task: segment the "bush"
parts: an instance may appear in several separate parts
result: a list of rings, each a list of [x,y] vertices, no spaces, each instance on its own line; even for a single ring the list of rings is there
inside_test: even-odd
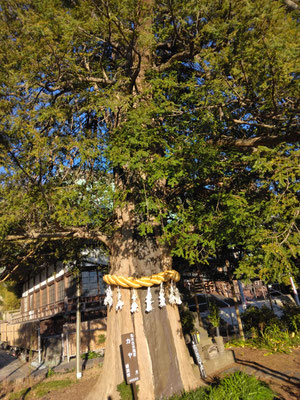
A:
[[[271,389],[264,383],[260,381],[254,376],[251,376],[239,371],[227,376],[215,384],[208,387],[203,387],[191,392],[185,393],[180,396],[174,396],[169,400],[272,400],[275,396]]]
[[[55,375],[55,371],[53,369],[49,367],[47,372],[46,377],[48,378],[54,375]]]
[[[210,322],[212,325],[212,326],[216,328],[219,327],[220,323],[220,310],[215,301],[209,301],[208,306],[209,313],[208,317],[207,317]]]
[[[265,305],[260,308],[253,306],[248,307],[245,311],[241,316],[241,317],[245,331],[251,332],[255,336],[262,333],[267,326],[274,325],[282,325],[280,320],[274,313],[274,312]]]
[[[265,355],[279,352],[282,353],[290,353],[294,347],[298,347],[300,344],[300,338],[299,334],[285,330],[280,328],[275,324],[265,327],[265,329],[260,336],[254,337],[245,341],[235,339],[228,342],[225,346],[226,348],[231,347],[247,347],[260,349],[264,349],[268,351]]]
[[[300,307],[297,306],[292,304],[286,304],[284,307],[284,313],[281,319],[284,323],[287,328],[288,329],[292,332],[298,332],[300,329]]]
[[[84,360],[89,359],[93,359],[99,357],[99,354],[97,352],[93,351],[89,351],[89,352],[82,354],[81,353],[81,358]]]
[[[179,308],[181,322],[184,335],[185,334],[189,334],[193,333],[194,329],[194,317],[195,319],[193,312],[190,311],[187,306],[184,305]]]
[[[287,329],[285,330],[280,329],[277,325],[272,325],[267,327],[263,333],[262,332],[262,337],[260,341],[260,346],[266,349],[271,353],[279,352],[284,353],[290,353],[294,347],[300,346],[300,338],[297,334],[289,332]]]

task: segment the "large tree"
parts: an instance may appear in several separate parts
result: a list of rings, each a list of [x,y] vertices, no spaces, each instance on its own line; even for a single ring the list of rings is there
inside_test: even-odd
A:
[[[242,249],[244,256],[240,273],[258,274],[266,279],[282,279],[294,270],[293,261],[297,256],[297,146],[297,81],[296,76],[297,10],[280,1],[232,1],[76,0],[1,0],[0,38],[0,126],[1,198],[0,225],[2,264],[25,261],[45,243],[52,240],[76,243],[77,240],[91,239],[102,244],[109,252],[111,273],[126,276],[147,276],[171,268],[172,254],[203,262],[220,248]],[[122,311],[108,310],[108,338],[103,372],[89,399],[117,397],[116,387],[123,379],[119,347],[122,333],[135,331],[140,371],[139,392],[142,399],[160,398],[196,385],[200,381],[191,365],[183,339],[176,307],[158,308],[156,299],[152,313],[145,313],[145,289],[138,289],[140,312],[130,315],[130,290],[121,289],[125,304]],[[155,300],[158,290],[151,288]]]

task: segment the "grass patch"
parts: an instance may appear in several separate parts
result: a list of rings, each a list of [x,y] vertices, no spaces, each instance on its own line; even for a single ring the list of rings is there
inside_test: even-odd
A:
[[[10,400],[18,400],[22,399],[24,395],[25,395],[28,390],[28,388],[25,388],[20,391],[13,393],[10,394],[9,399]]]
[[[99,353],[98,353],[94,351],[89,351],[89,352],[82,354],[81,357],[83,360],[88,359],[92,359],[97,358],[99,357]]]
[[[275,395],[271,389],[264,383],[260,381],[254,376],[250,376],[242,372],[238,371],[225,377],[214,384],[210,386],[200,388],[194,391],[188,392],[181,395],[173,396],[168,400],[274,400]]]
[[[63,380],[56,380],[45,382],[45,381],[38,384],[32,390],[37,397],[42,397],[44,396],[51,391],[58,390],[69,386],[75,382],[69,379],[65,379]]]
[[[283,353],[288,354],[292,352],[292,350],[300,345],[300,336],[298,332],[290,332],[287,330],[283,330],[276,326],[270,326],[260,333],[260,336],[253,337],[244,341],[239,339],[235,339],[228,342],[225,346],[226,348],[237,347],[248,347],[250,348],[267,350],[266,355],[270,354],[279,353]]]
[[[119,392],[121,400],[133,400],[132,389],[131,390],[131,385],[127,385],[125,381],[124,380],[121,384],[117,385],[117,391]],[[138,385],[136,385],[137,392],[138,394],[138,389],[139,389]]]
[[[51,368],[49,366],[46,376],[48,378],[55,375],[55,371]]]

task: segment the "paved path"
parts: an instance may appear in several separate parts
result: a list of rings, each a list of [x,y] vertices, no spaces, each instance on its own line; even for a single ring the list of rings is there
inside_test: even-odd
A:
[[[0,349],[0,382],[6,381],[7,382],[23,382],[27,378],[31,377],[46,376],[48,369],[46,368],[39,369],[35,369],[32,365],[24,362],[17,358],[12,356],[5,351]],[[69,363],[65,361],[57,366],[52,368],[56,372],[64,372],[76,369],[76,359],[72,358]],[[99,363],[103,361],[103,357],[87,360],[82,360],[82,370],[90,368]]]
[[[0,349],[0,382],[5,380],[11,382],[19,380],[23,380],[25,377],[29,376],[32,371],[25,362],[23,362],[17,358],[12,356],[5,351]]]

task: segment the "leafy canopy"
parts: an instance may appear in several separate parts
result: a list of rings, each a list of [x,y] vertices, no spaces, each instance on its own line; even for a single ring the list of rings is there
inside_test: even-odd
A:
[[[299,213],[297,198],[299,191],[297,129],[298,82],[296,78],[297,48],[297,14],[280,1],[242,0],[237,2],[187,1],[53,0],[0,0],[0,29],[0,226],[2,265],[13,259],[22,259],[47,232],[48,237],[97,238],[109,245],[120,225],[119,211],[129,206],[132,213],[130,229],[138,235],[158,238],[171,246],[172,253],[190,260],[204,262],[220,248],[239,249],[243,255],[239,272],[251,277],[258,276],[268,281],[287,279],[290,272],[295,272],[295,261],[299,255],[297,220]]]

